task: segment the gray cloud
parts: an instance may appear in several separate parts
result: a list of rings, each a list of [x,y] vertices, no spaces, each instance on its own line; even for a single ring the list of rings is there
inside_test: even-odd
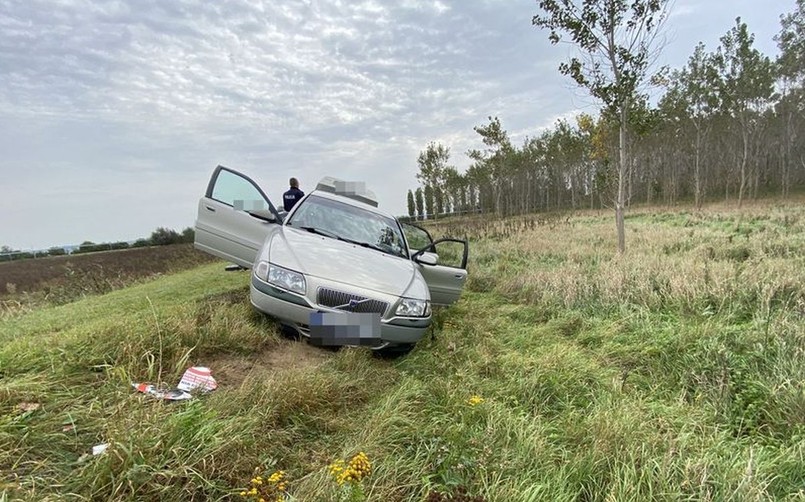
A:
[[[309,189],[324,174],[368,181],[388,210],[399,214],[405,211],[405,190],[415,187],[416,155],[432,140],[441,141],[452,148],[454,164],[466,168],[465,150],[479,145],[471,128],[497,114],[517,141],[588,105],[555,68],[569,49],[549,46],[546,35],[529,25],[537,5],[532,2],[435,0],[266,2],[241,0],[179,1],[0,0],[0,138],[3,197],[0,211],[14,216],[0,222],[0,243],[19,247],[138,238],[161,225],[179,229],[192,225],[196,203],[216,163],[237,167],[265,183],[269,195],[278,196],[290,175],[298,175]],[[762,19],[764,29],[774,28],[778,13],[766,14],[746,0],[710,2],[687,0],[683,10],[696,10],[696,16],[679,14],[677,20],[722,21],[715,37],[733,21],[724,12],[739,4],[747,21]],[[681,64],[693,48],[684,25],[676,32],[683,50],[667,51],[670,64]]]

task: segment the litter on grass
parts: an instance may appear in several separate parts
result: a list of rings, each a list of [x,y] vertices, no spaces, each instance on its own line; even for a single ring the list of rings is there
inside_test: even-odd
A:
[[[173,401],[185,400],[192,399],[192,395],[180,389],[161,389],[156,387],[155,385],[143,383],[132,383],[132,386],[138,391],[142,393],[149,394],[158,399]]]
[[[93,446],[91,450],[91,454],[85,453],[80,456],[77,461],[78,463],[82,463],[89,459],[92,456],[96,456],[101,454],[105,452],[109,446],[109,443],[104,443]]]
[[[132,383],[132,385],[138,392],[149,394],[158,399],[173,401],[192,399],[191,391],[208,392],[217,389],[217,383],[211,374],[211,370],[206,367],[191,367],[185,371],[177,387],[172,389],[158,387],[154,385],[145,383]]]
[[[199,390],[203,392],[208,392],[217,389],[217,383],[211,374],[211,370],[206,367],[191,367],[185,371],[177,387],[181,390],[188,391]]]

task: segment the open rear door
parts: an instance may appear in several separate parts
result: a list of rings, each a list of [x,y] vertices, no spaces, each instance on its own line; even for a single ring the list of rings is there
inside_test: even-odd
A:
[[[200,199],[195,227],[195,248],[247,268],[251,268],[258,252],[271,229],[282,221],[276,209],[259,186],[248,177],[238,172],[219,165],[214,171],[204,196]]]

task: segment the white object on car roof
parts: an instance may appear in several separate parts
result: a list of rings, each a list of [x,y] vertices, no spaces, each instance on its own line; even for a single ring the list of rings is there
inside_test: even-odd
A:
[[[370,205],[374,207],[378,207],[377,197],[373,191],[367,188],[364,182],[346,181],[328,176],[321,179],[315,189],[347,197]]]

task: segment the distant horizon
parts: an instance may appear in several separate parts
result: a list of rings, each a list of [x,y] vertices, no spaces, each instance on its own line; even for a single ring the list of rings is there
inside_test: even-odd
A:
[[[0,251],[0,255],[3,255],[19,253],[33,253],[45,251],[48,251],[55,248],[58,249],[62,249],[69,254],[76,249],[81,247],[82,243],[77,244],[53,245],[40,248],[15,248],[10,251]],[[93,245],[109,245],[124,242],[131,245],[141,239],[134,239],[136,240],[123,241],[92,242]]]
[[[92,243],[92,245],[105,245],[125,242],[130,245],[135,243],[140,240],[146,240],[150,238],[150,234],[149,236],[141,237],[130,240],[119,240],[103,241],[99,242],[86,240],[76,244],[52,245],[46,247],[30,248],[15,248],[8,252],[0,251],[0,255],[19,252],[22,253],[29,252],[46,251],[55,248],[61,248],[67,250],[73,250],[78,248],[85,243]],[[177,232],[180,234],[184,229],[191,228],[195,229],[193,225],[179,230],[173,229],[169,229]],[[164,229],[168,227],[160,227]],[[1,242],[0,245],[4,245]]]

